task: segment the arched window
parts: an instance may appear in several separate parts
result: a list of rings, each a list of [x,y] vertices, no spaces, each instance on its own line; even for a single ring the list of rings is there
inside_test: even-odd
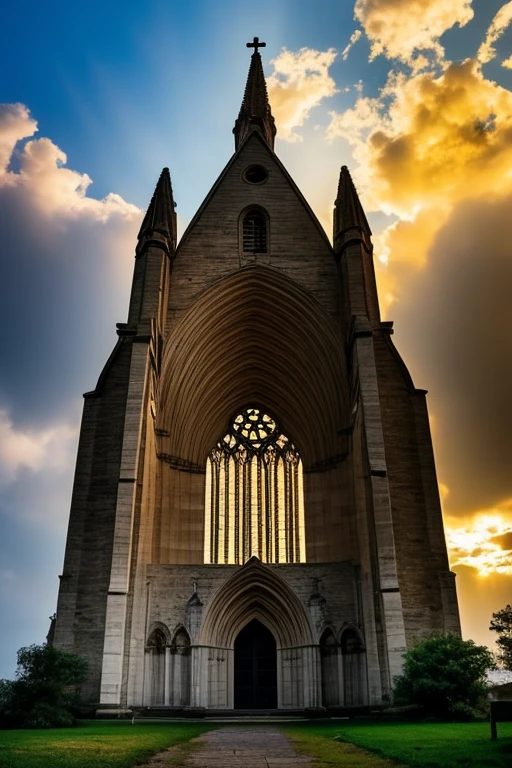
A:
[[[245,563],[253,554],[264,562],[277,563],[305,562],[304,522],[302,465],[298,451],[271,416],[259,408],[248,407],[235,416],[226,435],[213,449],[207,461],[205,520],[205,563]]]
[[[165,633],[161,628],[158,627],[153,630],[148,639],[146,649],[145,697],[146,704],[156,706],[165,704],[165,682],[168,671],[166,667],[166,654],[167,641]]]
[[[242,251],[245,253],[267,253],[268,246],[267,241],[267,220],[265,214],[259,209],[251,209],[244,214],[242,225]]]

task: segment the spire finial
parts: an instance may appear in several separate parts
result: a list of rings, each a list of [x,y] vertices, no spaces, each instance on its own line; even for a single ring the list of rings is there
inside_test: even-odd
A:
[[[252,42],[250,42],[246,43],[246,47],[255,49],[254,53],[258,53],[258,48],[261,47],[266,47],[266,42],[260,42],[258,37],[254,37]]]
[[[335,248],[342,244],[346,235],[352,240],[356,231],[360,234],[356,235],[371,249],[371,230],[347,166],[343,165],[340,173],[337,197],[335,201],[334,218],[334,236]]]
[[[254,48],[250,64],[246,87],[240,111],[233,130],[235,137],[235,150],[239,147],[252,130],[257,129],[273,150],[276,131],[274,119],[271,112],[259,48],[266,47],[266,43],[260,41],[258,37],[254,37],[252,42],[245,44],[249,48]]]
[[[169,169],[164,167],[160,176],[150,203],[142,223],[138,238],[139,242],[137,248],[138,252],[142,252],[148,243],[157,243],[165,245],[169,253],[174,251],[176,243],[176,215],[174,210],[175,206],[173,195]]]

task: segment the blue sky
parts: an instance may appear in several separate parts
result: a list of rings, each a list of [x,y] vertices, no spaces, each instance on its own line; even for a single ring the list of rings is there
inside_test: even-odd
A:
[[[512,426],[508,401],[512,371],[502,348],[510,349],[512,317],[508,299],[510,238],[512,95],[510,4],[493,0],[420,0],[412,6],[407,0],[244,2],[203,0],[194,2],[24,3],[22,18],[12,4],[4,10],[5,37],[0,52],[0,231],[2,236],[0,423],[0,677],[12,675],[18,647],[43,640],[55,605],[62,560],[83,391],[91,390],[115,340],[115,323],[125,320],[137,229],[162,167],[170,166],[181,232],[234,150],[231,131],[241,102],[249,61],[245,43],[257,34],[268,43],[262,54],[279,135],[276,149],[328,231],[340,165],[350,166],[374,229],[381,300],[386,316],[396,321],[396,338],[418,386],[428,388],[434,440],[452,557],[458,579],[465,636],[490,643],[486,628],[491,612],[510,602],[512,566],[512,485],[509,468]]]

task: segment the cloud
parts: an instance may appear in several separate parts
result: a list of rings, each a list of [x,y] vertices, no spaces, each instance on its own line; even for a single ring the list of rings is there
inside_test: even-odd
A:
[[[80,393],[92,387],[116,340],[115,321],[125,320],[137,232],[143,212],[115,193],[98,200],[90,194],[91,176],[67,167],[66,153],[49,138],[34,138],[38,124],[24,104],[0,105],[0,230],[2,234],[2,280],[0,284],[0,346],[3,355],[0,376],[0,527],[2,532],[0,552],[0,586],[2,615],[9,615],[0,642],[6,654],[0,661],[8,665],[7,649],[14,660],[16,648],[45,637],[49,615],[53,613],[69,509],[79,423]],[[0,676],[11,673],[7,667]]]
[[[362,31],[360,29],[356,29],[351,36],[348,45],[343,49],[342,53],[342,57],[343,61],[347,60],[349,53],[354,44],[360,39],[362,35]]]
[[[416,67],[423,66],[428,62],[423,55],[418,61],[418,51],[425,51],[433,54],[436,59],[440,60],[444,59],[444,49],[438,41],[442,34],[455,25],[464,26],[473,18],[472,0],[414,0],[357,0],[354,11],[356,20],[360,22],[371,44],[371,58],[381,55],[403,61]]]
[[[512,195],[484,196],[458,202],[424,254],[425,262],[417,267],[413,253],[409,264],[400,264],[395,271],[392,251],[388,268],[394,277],[397,300],[392,309],[396,325],[397,344],[411,370],[416,384],[430,390],[429,405],[436,418],[437,429],[434,434],[439,478],[451,489],[444,506],[450,514],[466,514],[476,509],[484,509],[512,495],[512,480],[507,458],[512,454],[512,410],[510,406],[510,383],[512,379],[512,357],[504,351],[512,348],[512,304],[509,299],[512,282],[512,261],[510,257]]]
[[[3,169],[0,175],[0,229],[2,233],[3,279],[0,300],[0,344],[2,348],[2,372],[0,376],[0,408],[7,408],[18,429],[39,430],[66,418],[65,413],[82,390],[91,388],[115,341],[115,322],[125,317],[137,232],[143,212],[114,193],[100,200],[89,195],[90,176],[65,167],[66,154],[48,138],[22,141],[34,134],[37,125],[26,106],[0,105],[0,151]],[[16,333],[11,332],[16,317]]]
[[[70,454],[74,457],[77,434],[77,426],[64,423],[59,423],[42,429],[16,428],[5,409],[0,409],[0,488],[16,480],[21,470],[28,469],[37,472],[50,469],[57,469],[68,468],[70,464]]]
[[[366,205],[399,218],[375,239],[379,287],[385,310],[395,321],[397,346],[405,358],[417,386],[429,389],[429,407],[436,424],[434,438],[439,479],[451,490],[443,503],[448,514],[463,516],[487,508],[512,495],[512,481],[506,457],[512,455],[512,410],[509,406],[512,359],[504,350],[512,348],[512,307],[509,294],[512,276],[509,244],[512,240],[512,93],[484,76],[479,61],[467,60],[459,64],[448,63],[443,73],[417,73],[409,77],[393,73],[377,98],[360,97],[353,108],[341,115],[333,114],[329,132],[330,139],[340,136],[351,142],[358,165],[354,174]]]
[[[509,550],[512,554],[512,523],[506,533],[497,535],[492,538],[492,542],[500,546],[504,550]],[[512,558],[511,563],[512,565]]]
[[[23,104],[2,104],[0,108],[0,187],[17,187],[38,210],[49,216],[59,215],[67,218],[88,217],[95,220],[105,222],[114,216],[136,219],[140,217],[140,211],[137,207],[123,200],[119,195],[109,194],[102,201],[87,196],[87,191],[92,181],[89,176],[64,167],[67,161],[66,154],[48,138],[42,138],[28,142],[17,151],[19,170],[15,171],[8,170],[14,149],[19,141],[34,134],[37,129],[37,122],[31,118],[29,110]]]
[[[14,104],[0,104],[0,179],[4,184],[6,181],[7,169],[12,157],[13,151],[18,141],[33,135],[37,129],[37,122],[31,118],[27,107],[19,103]]]
[[[324,98],[329,98],[337,93],[334,79],[329,75],[329,69],[337,55],[336,50],[319,51],[307,48],[302,48],[296,52],[289,51],[284,47],[279,56],[272,60],[274,71],[267,80],[269,95],[278,129],[278,136],[285,141],[292,142],[302,141],[302,137],[295,130],[303,125],[309,116],[312,109],[319,105]]]
[[[465,566],[476,569],[479,575],[486,577],[493,574],[512,575],[512,499],[503,502],[494,509],[482,511],[474,515],[473,519],[462,526],[455,521],[445,529],[452,567]]]
[[[487,31],[485,38],[478,51],[477,58],[482,63],[487,63],[493,60],[497,54],[495,43],[501,37],[512,22],[512,1],[504,4],[498,11],[494,17]],[[503,62],[503,66],[507,68],[512,68],[512,57]]]
[[[426,73],[407,78],[402,75],[391,75],[379,98],[359,98],[354,107],[341,114],[333,113],[327,136],[331,139],[341,135],[352,144],[372,195],[373,204],[406,219],[412,220],[422,208],[452,204],[472,193],[480,194],[487,189],[494,194],[510,190],[512,186],[512,93],[484,77],[477,61],[467,60],[460,64],[451,63],[442,75]],[[468,191],[469,178],[472,186]]]

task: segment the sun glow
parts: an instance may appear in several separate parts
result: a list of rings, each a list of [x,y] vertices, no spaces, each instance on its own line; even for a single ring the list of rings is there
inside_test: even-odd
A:
[[[508,500],[501,508],[478,513],[474,518],[463,526],[456,519],[447,520],[446,531],[447,546],[450,552],[452,568],[462,564],[476,569],[481,577],[485,577],[494,574],[512,575],[512,500]]]

